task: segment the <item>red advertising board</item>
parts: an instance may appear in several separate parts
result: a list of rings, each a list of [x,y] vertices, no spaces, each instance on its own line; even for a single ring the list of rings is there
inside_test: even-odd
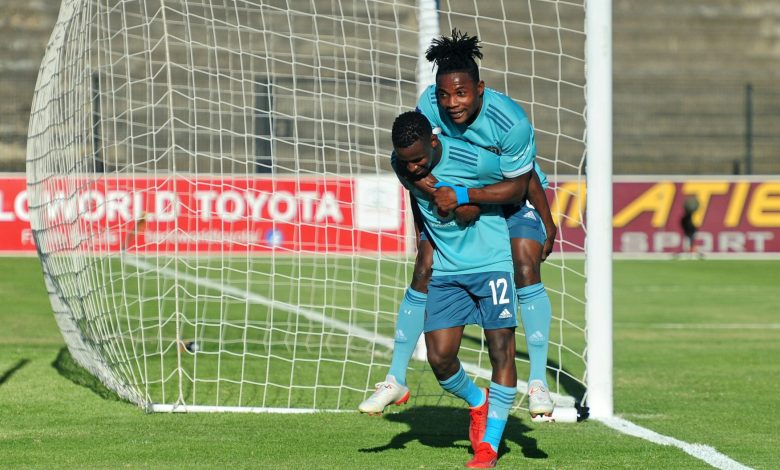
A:
[[[39,241],[47,252],[63,250],[157,252],[242,252],[345,253],[378,251],[401,252],[406,248],[403,193],[395,177],[327,178],[296,179],[199,177],[195,179],[116,178],[106,177],[92,181],[87,179],[66,183],[53,180],[36,188],[43,202],[40,213],[48,230],[39,235]],[[29,224],[27,188],[23,177],[1,177],[0,182],[0,251],[34,251],[34,243]]]
[[[368,252],[402,253],[407,251],[406,203],[404,194],[394,177],[378,177],[289,179],[200,177],[196,179],[130,178],[108,177],[91,182],[86,179],[63,190],[53,183],[36,189],[46,204],[42,212],[46,225],[52,227],[39,241],[47,244],[47,251],[67,249],[149,252],[355,253]],[[700,204],[693,220],[699,227],[695,243],[704,253],[780,253],[780,179],[645,179],[617,179],[613,188],[614,253],[655,254],[679,252],[684,244],[682,230],[683,200],[694,195]],[[34,252],[35,246],[29,225],[27,187],[23,176],[0,176],[0,252]],[[584,182],[560,181],[547,191],[552,210],[559,223],[563,252],[582,251],[585,235],[581,224],[585,198]],[[76,238],[72,221],[78,219]]]
[[[613,182],[613,249],[614,253],[643,254],[677,253],[682,250],[684,237],[680,221],[684,213],[683,202],[690,196],[696,197],[699,207],[692,217],[698,228],[695,243],[700,252],[725,254],[748,253],[780,253],[780,179],[675,179],[658,177],[651,180],[626,177]],[[548,196],[551,201],[551,209],[559,222],[562,234],[572,246],[584,246],[584,233],[580,227],[585,207],[585,184],[572,181],[553,185],[558,191],[549,190]]]

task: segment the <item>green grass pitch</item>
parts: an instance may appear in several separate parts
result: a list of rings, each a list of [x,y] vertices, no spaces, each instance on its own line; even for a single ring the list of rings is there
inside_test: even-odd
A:
[[[311,415],[146,414],[134,406],[117,400],[70,360],[45,296],[38,260],[31,258],[0,258],[0,468],[11,468],[460,468],[470,457],[466,435],[467,413],[449,403],[396,408],[379,419],[352,413],[323,413]],[[650,430],[687,442],[705,444],[751,468],[776,468],[780,459],[780,428],[777,424],[780,345],[780,321],[777,314],[779,261],[616,261],[614,265],[614,372],[615,413]],[[706,464],[671,446],[663,446],[618,433],[593,420],[575,424],[534,424],[524,415],[510,417],[498,468],[602,469],[607,468],[709,468]]]

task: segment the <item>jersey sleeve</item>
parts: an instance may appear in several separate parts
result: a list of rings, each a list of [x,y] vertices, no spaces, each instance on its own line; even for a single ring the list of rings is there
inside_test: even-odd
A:
[[[522,119],[510,129],[503,137],[501,141],[502,154],[501,157],[501,171],[505,178],[513,178],[524,174],[534,169],[536,152],[536,148],[533,130],[528,119]]]
[[[534,166],[534,170],[537,174],[539,178],[540,182],[541,185],[543,189],[547,189],[549,186],[548,178],[539,165],[535,160]]]
[[[435,90],[435,85],[431,85],[421,94],[417,104],[416,111],[424,115],[428,120],[433,128],[439,127],[440,128],[442,124],[439,118],[438,106],[437,104]]]

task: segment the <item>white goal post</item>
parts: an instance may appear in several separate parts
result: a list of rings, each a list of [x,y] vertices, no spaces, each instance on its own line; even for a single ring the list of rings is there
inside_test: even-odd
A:
[[[613,414],[613,401],[612,308],[612,208],[612,15],[611,0],[588,1],[586,13],[587,102],[591,104],[587,111],[587,160],[587,215],[588,235],[586,239],[587,264],[586,269],[586,313],[588,350],[587,359],[587,381],[590,415],[595,418],[610,418]]]
[[[302,412],[354,409],[388,371],[398,306],[411,278],[414,245],[406,197],[389,166],[390,128],[396,115],[414,108],[421,90],[434,81],[433,69],[422,57],[432,38],[457,28],[482,40],[481,74],[487,85],[513,97],[527,112],[536,130],[538,160],[551,181],[550,202],[560,230],[554,253],[544,264],[543,278],[554,307],[547,375],[558,403],[590,407],[592,416],[611,416],[611,126],[610,10],[608,1],[342,0],[63,0],[37,81],[28,134],[27,173],[30,221],[55,316],[71,355],[119,396],[149,411]],[[467,328],[460,356],[469,375],[489,381],[490,364],[480,330]],[[413,404],[448,403],[419,353],[409,376]],[[525,377],[528,365],[523,328],[518,328],[518,376]],[[526,383],[520,379],[517,409],[525,407]],[[585,178],[589,186],[585,235]]]

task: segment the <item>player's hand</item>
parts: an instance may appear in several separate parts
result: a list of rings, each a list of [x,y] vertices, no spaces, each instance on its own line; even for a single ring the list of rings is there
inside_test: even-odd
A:
[[[440,212],[445,213],[455,210],[458,206],[457,196],[454,190],[451,187],[443,186],[435,190],[432,194],[433,203]]]
[[[551,253],[553,249],[554,243],[557,233],[557,228],[554,223],[549,226],[550,227],[546,226],[545,228],[547,235],[544,245],[543,250],[541,257],[542,262],[548,258]]]
[[[431,174],[429,174],[424,177],[420,179],[413,182],[414,186],[421,190],[426,194],[432,195],[436,191],[435,186],[438,182],[437,178]]]
[[[465,204],[457,207],[454,212],[456,221],[459,225],[463,226],[467,226],[474,222],[479,216],[481,212],[480,207],[476,204]]]

